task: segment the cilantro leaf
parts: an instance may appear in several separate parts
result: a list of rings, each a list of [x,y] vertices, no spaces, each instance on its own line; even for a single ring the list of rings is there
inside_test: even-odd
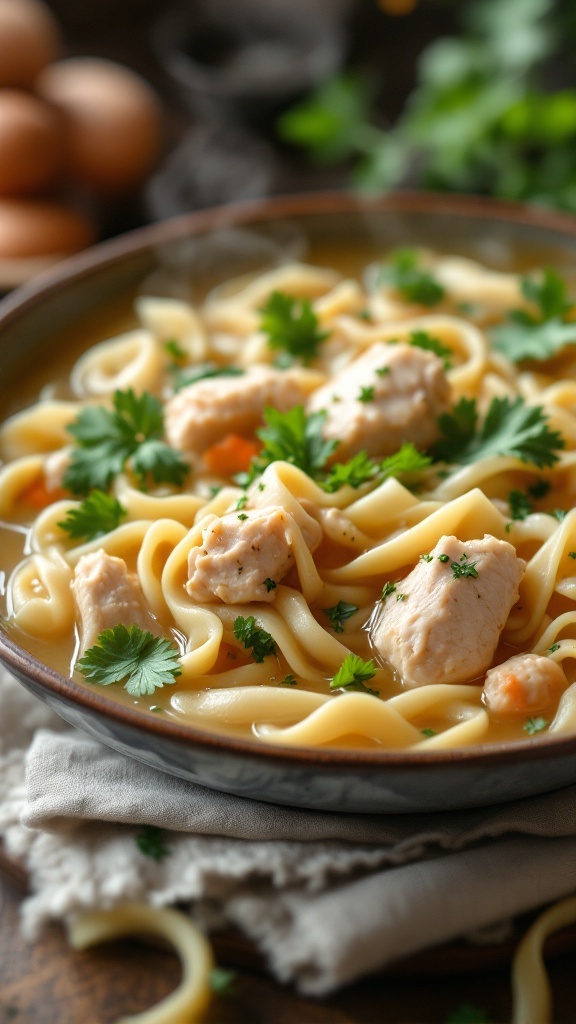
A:
[[[78,507],[68,510],[65,519],[56,524],[63,530],[68,533],[71,538],[78,539],[92,540],[117,528],[122,518],[127,515],[126,510],[116,498],[101,490],[94,490]]]
[[[576,343],[576,322],[566,322],[564,318],[573,309],[573,305],[566,297],[566,284],[552,269],[545,269],[540,280],[530,277],[521,278],[521,289],[524,297],[539,309],[539,315],[535,316],[524,310],[514,310],[509,313],[508,321],[494,328],[491,333],[492,346],[513,362],[528,360],[544,361],[554,357],[567,345]]]
[[[100,633],[96,644],[86,651],[83,657],[77,663],[76,668],[91,682],[106,685],[124,681],[124,688],[133,696],[152,695],[157,688],[173,684],[181,672],[177,649],[174,643],[163,638],[157,637],[135,625],[127,627],[121,624]]]
[[[359,607],[344,601],[340,600],[336,605],[329,608],[322,609],[330,620],[332,628],[335,633],[344,633],[344,628],[343,623],[358,611]]]
[[[337,673],[330,681],[330,690],[343,688],[349,691],[365,692],[375,696],[379,696],[379,691],[368,687],[364,684],[375,675],[376,669],[373,659],[365,661],[357,655],[351,653],[344,660]]]
[[[256,625],[256,621],[254,616],[244,617],[240,615],[235,619],[233,627],[235,638],[242,643],[247,650],[252,649],[253,656],[256,663],[262,663],[265,657],[276,654],[276,644],[272,636],[265,630]]]
[[[417,251],[412,249],[400,249],[391,254],[390,263],[381,268],[377,280],[377,284],[386,284],[394,288],[407,301],[430,307],[437,305],[445,297],[445,290],[429,271],[423,269],[418,266],[419,255]]]
[[[212,362],[208,362],[184,367],[174,364],[169,368],[172,375],[172,383],[174,392],[178,391],[202,380],[215,378],[239,376],[243,375],[245,372],[242,368],[231,365],[222,367]]]
[[[136,844],[141,853],[146,856],[157,861],[163,860],[170,852],[166,840],[164,830],[156,826],[146,825],[135,839]]]
[[[266,408],[264,415],[265,425],[255,433],[264,443],[262,450],[252,461],[251,468],[248,474],[239,474],[235,479],[242,486],[247,486],[273,462],[281,460],[286,461],[298,467],[315,480],[319,477],[328,459],[337,446],[338,441],[327,441],[323,438],[322,429],[327,414],[323,411],[306,415],[303,405],[297,405],[284,414],[271,407]]]
[[[307,364],[318,354],[319,345],[329,336],[330,331],[320,331],[318,324],[318,319],[308,299],[299,300],[285,293],[273,291],[261,310],[261,329],[267,336],[268,345],[274,350],[282,350],[294,358],[300,358]]]
[[[467,465],[481,459],[497,455],[512,456],[541,468],[554,465],[558,460],[557,451],[564,448],[565,443],[560,433],[549,429],[542,407],[526,405],[521,397],[514,399],[494,397],[481,427],[477,428],[478,416],[475,399],[462,398],[452,411],[441,416],[438,422],[443,435],[434,448],[435,457],[444,461]]]
[[[162,441],[163,429],[162,405],[156,397],[144,392],[139,397],[131,390],[114,392],[112,410],[102,406],[87,406],[81,410],[76,420],[67,428],[77,442],[72,448],[70,465],[64,477],[64,486],[75,495],[85,495],[94,490],[106,491],[114,477],[122,472],[128,459],[134,456],[134,468],[141,481],[149,474],[155,482],[167,482],[180,485],[191,469],[177,453]]]

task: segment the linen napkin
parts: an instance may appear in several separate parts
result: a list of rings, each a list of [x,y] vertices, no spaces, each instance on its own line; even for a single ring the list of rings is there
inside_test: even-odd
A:
[[[24,927],[32,937],[46,920],[127,900],[147,901],[154,905],[183,904],[208,928],[235,925],[257,943],[278,980],[294,982],[303,993],[321,995],[406,955],[451,940],[576,891],[576,787],[504,805],[468,811],[411,815],[343,815],[275,806],[217,793],[156,771],[106,747],[65,724],[0,669],[0,830],[8,853],[28,869],[32,890],[23,907]],[[166,855],[159,861],[145,855],[135,841],[145,825],[164,829]]]

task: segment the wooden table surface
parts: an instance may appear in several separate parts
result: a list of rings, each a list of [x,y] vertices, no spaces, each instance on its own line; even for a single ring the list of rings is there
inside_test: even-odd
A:
[[[368,1024],[445,1024],[462,1003],[486,1010],[490,1024],[510,1021],[511,1003],[509,960],[512,944],[502,953],[491,948],[476,953],[468,947],[457,946],[434,952],[354,984],[323,1000],[301,997],[292,989],[277,983],[257,964],[257,959],[242,938],[222,937],[214,944],[219,965],[233,968],[237,972],[228,995],[215,996],[205,1019],[206,1024]],[[82,953],[69,949],[63,928],[58,924],[49,925],[35,943],[27,943],[20,934],[19,911],[25,892],[25,879],[4,860],[0,866],[0,1024],[111,1024],[122,1016],[140,1012],[169,993],[179,983],[180,971],[177,957],[166,950],[127,940],[107,944]],[[547,961],[554,994],[554,1024],[576,1024],[576,945],[574,931],[560,934],[553,941]]]

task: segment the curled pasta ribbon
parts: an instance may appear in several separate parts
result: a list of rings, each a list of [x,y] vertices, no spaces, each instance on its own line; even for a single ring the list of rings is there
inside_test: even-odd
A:
[[[543,960],[543,947],[545,940],[549,935],[563,927],[576,923],[576,895],[556,903],[538,917],[521,942],[514,957],[512,968],[513,1009],[512,1024],[550,1024],[552,1017],[552,999],[549,981]]]
[[[192,526],[199,510],[204,506],[203,499],[191,494],[154,495],[140,491],[130,486],[125,477],[119,477],[114,488],[114,495],[126,511],[129,520],[145,520],[154,521],[158,519],[171,519],[188,528]]]
[[[513,645],[522,645],[536,632],[543,618],[557,581],[561,565],[569,550],[573,549],[576,542],[576,511],[572,510],[529,562],[520,587],[520,604],[524,610],[511,615],[504,636]]]
[[[82,398],[100,396],[110,396],[117,390],[133,389],[137,393],[155,388],[161,369],[161,355],[154,339],[149,332],[142,330],[134,330],[116,338],[99,343],[88,350],[76,363],[71,374],[71,383],[74,393]]]
[[[171,708],[204,727],[208,724],[217,726],[221,724],[251,726],[255,718],[260,721],[280,723],[292,722],[312,713],[324,704],[333,702],[333,698],[314,692],[255,685],[237,689],[233,687],[194,693],[176,692],[171,698]]]
[[[183,682],[208,673],[215,663],[218,655],[223,633],[223,625],[217,614],[208,606],[196,606],[192,604],[185,588],[188,575],[188,554],[194,542],[192,538],[199,532],[196,525],[182,537],[168,557],[162,572],[160,587],[167,607],[177,627],[187,639],[186,650],[181,659],[182,677]]]
[[[72,575],[70,568],[62,556],[54,549],[45,555],[39,554],[32,555],[16,569],[12,582],[11,591],[15,624],[30,635],[46,637],[67,631],[72,632],[74,627],[75,613],[71,587]]]
[[[210,944],[199,929],[181,912],[167,908],[159,909],[143,904],[128,903],[106,910],[81,913],[67,922],[68,939],[73,949],[84,950],[100,943],[124,936],[157,936],[170,942],[176,950],[183,968],[183,978],[177,989],[155,1006],[141,1013],[119,1019],[115,1024],[197,1024],[211,999],[209,980],[211,971],[214,967],[214,957]]]
[[[505,538],[505,520],[492,503],[479,489],[474,489],[426,516],[423,520],[400,535],[392,537],[342,567],[324,572],[324,579],[329,583],[350,582],[394,571],[403,566],[416,563],[421,553],[431,550],[443,534],[456,533],[463,541],[489,533],[498,538]]]
[[[105,538],[101,536],[71,549],[66,552],[66,561],[74,568],[82,556],[104,547],[107,554],[122,558],[129,564],[134,564],[145,537],[152,524],[148,521],[143,520],[131,523],[124,523],[104,536]]]
[[[564,692],[561,697],[559,703],[555,716],[549,727],[549,733],[563,733],[572,734],[576,733],[576,683],[572,683]],[[576,658],[576,644],[572,644],[571,655]]]
[[[47,453],[63,447],[71,440],[66,428],[76,419],[81,407],[80,403],[51,400],[39,402],[33,406],[9,418],[0,429],[0,458],[8,462],[26,456]]]
[[[158,342],[163,343],[176,338],[179,345],[185,352],[190,362],[202,361],[207,356],[207,337],[199,315],[190,304],[177,299],[153,296],[140,296],[135,303],[136,312],[144,328],[152,334]]]
[[[171,519],[167,518],[154,521],[144,536],[137,560],[137,571],[144,596],[153,615],[162,622],[170,618],[170,611],[162,587],[162,575],[167,559],[177,545],[186,534],[186,528],[181,524]]]
[[[42,476],[43,468],[43,460],[41,456],[27,456],[0,468],[0,518],[11,519],[14,514],[16,504],[20,501],[27,490]]]

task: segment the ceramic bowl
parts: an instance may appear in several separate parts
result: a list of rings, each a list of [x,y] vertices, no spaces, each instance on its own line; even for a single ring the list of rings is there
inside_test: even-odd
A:
[[[18,367],[51,363],[53,339],[87,324],[104,309],[150,285],[166,294],[194,296],[194,280],[201,274],[226,279],[231,273],[260,268],[288,254],[305,258],[308,245],[345,250],[358,244],[384,249],[412,244],[474,257],[496,267],[554,264],[566,272],[576,267],[576,221],[565,216],[469,198],[399,194],[366,203],[352,196],[323,194],[284,198],[199,212],[136,231],[78,255],[13,294],[0,305],[0,367],[5,411],[10,398],[9,380]],[[210,788],[265,801],[326,810],[375,813],[429,811],[487,805],[556,789],[576,782],[576,736],[542,738],[523,744],[501,743],[460,750],[429,753],[272,748],[253,741],[221,737],[124,707],[47,668],[0,630],[0,660],[31,691],[68,722],[114,748],[153,767]]]

